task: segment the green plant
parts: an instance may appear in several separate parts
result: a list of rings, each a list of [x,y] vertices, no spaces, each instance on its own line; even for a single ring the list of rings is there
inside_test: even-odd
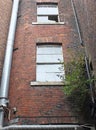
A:
[[[79,58],[81,59],[74,59],[66,64],[65,67],[66,80],[68,83],[68,87],[67,84],[64,88],[65,91],[67,95],[70,95],[73,90],[77,88],[81,88],[83,84],[83,89],[84,88],[86,88],[84,86],[86,86],[86,73],[85,64],[83,58]]]
[[[66,63],[62,63],[62,65],[59,69],[62,71],[66,70],[65,71],[65,76],[63,75],[58,75],[62,80],[64,83],[64,88],[63,86],[64,92],[65,95],[66,93],[66,96],[70,104],[70,107],[72,107],[72,111],[76,113],[78,113],[79,117],[81,117],[87,121],[89,120],[90,122],[91,118],[91,107],[92,101],[91,97],[90,84],[94,84],[92,83],[96,81],[96,78],[92,77],[93,78],[88,79],[87,68],[86,70],[85,56],[83,55],[79,55],[78,58],[73,56],[74,58],[70,60],[70,61],[65,64]]]
[[[87,97],[88,97],[88,91],[89,93],[88,86],[88,81],[86,72],[85,65],[84,57],[83,56],[81,57],[75,58],[71,60],[71,61],[66,64],[65,65],[65,70],[66,78],[65,80],[67,81],[67,85],[64,85],[64,92],[70,100],[71,101],[73,106],[76,106],[73,108],[79,111],[83,111],[82,110],[84,107],[85,102]]]

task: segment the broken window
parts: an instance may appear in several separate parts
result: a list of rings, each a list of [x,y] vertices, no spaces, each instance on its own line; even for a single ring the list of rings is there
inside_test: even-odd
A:
[[[58,8],[57,4],[37,4],[37,22],[53,22],[54,23],[59,21],[58,18],[59,20],[58,13]]]

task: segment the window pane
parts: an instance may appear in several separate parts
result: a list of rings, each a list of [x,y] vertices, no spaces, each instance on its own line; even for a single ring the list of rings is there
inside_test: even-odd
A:
[[[37,72],[41,72],[39,73],[43,72],[46,73],[51,72],[55,72],[53,73],[58,72],[62,72],[62,70],[60,68],[63,66],[60,64],[54,64],[50,65],[52,64],[47,65],[43,64],[41,65],[37,65]]]
[[[61,77],[56,76],[59,74],[56,75],[56,73],[50,73],[50,75],[46,73],[42,73],[42,75],[41,77],[41,73],[38,73],[37,77],[37,81],[46,82],[52,81],[50,82],[54,81],[52,82],[57,81],[63,81],[59,78]]]
[[[63,70],[59,69],[62,68],[62,65],[60,64],[53,65],[55,64],[51,65],[37,65],[37,81],[61,81],[63,80],[59,77],[62,76],[64,75],[64,70],[62,69]],[[42,73],[42,77],[41,75]]]
[[[58,15],[58,8],[56,7],[37,7],[37,15],[50,15],[55,14],[53,15]]]
[[[49,15],[48,18],[49,21],[54,22],[58,22],[58,15]]]
[[[49,3],[51,4],[37,4],[39,9],[39,7],[48,7],[51,8],[49,7],[53,8],[51,7],[56,8],[57,8],[57,4],[53,4]]]
[[[37,58],[37,63],[43,63],[41,62],[48,63],[58,63],[63,62],[63,56],[61,55],[38,55]]]
[[[37,21],[40,22],[48,22],[48,16],[37,16]]]
[[[62,54],[62,49],[61,45],[38,45],[37,48],[37,54]]]
[[[54,63],[59,63],[63,61],[63,58],[62,49],[60,45],[39,45],[37,48],[37,63],[41,63],[39,62],[43,63],[41,62],[49,63],[50,62],[51,63],[56,62]]]
[[[40,22],[49,22],[54,23],[58,22],[58,16],[52,16],[54,15],[50,16],[37,16],[37,21]]]

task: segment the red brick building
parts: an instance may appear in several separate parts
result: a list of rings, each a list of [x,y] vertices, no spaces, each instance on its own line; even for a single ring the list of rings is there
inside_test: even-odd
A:
[[[73,55],[78,56],[78,54],[83,53],[84,49],[80,41],[82,37],[78,31],[76,18],[74,14],[74,10],[72,4],[70,0],[20,0],[19,7],[17,23],[16,33],[13,52],[13,56],[11,72],[10,81],[9,88],[10,86],[9,93],[9,98],[8,111],[5,118],[4,124],[11,125],[13,124],[18,125],[46,125],[53,124],[57,125],[59,124],[68,125],[69,128],[74,125],[74,129],[76,129],[77,125],[87,123],[80,119],[78,115],[73,113],[68,101],[67,100],[63,90],[64,83],[63,85],[60,75],[65,75],[64,72],[60,71],[61,62],[59,61],[64,61],[65,63],[71,59]],[[78,3],[81,1],[74,1],[78,10]],[[79,127],[78,130],[83,128]],[[78,18],[79,20],[80,14]]]
[[[59,123],[57,124],[66,123],[78,123],[75,117],[77,115],[72,114],[69,106],[64,95],[62,83],[60,82],[60,78],[56,76],[59,72],[53,68],[58,68],[58,57],[61,61],[63,57],[65,63],[70,56],[68,49],[71,48],[76,52],[80,51],[81,46],[79,42],[78,34],[75,22],[73,11],[70,0],[66,1],[62,0],[58,1],[59,0],[53,1],[46,0],[40,1],[24,0],[20,2],[16,34],[14,49],[16,49],[13,54],[13,60],[11,73],[9,97],[10,101],[9,106],[10,109],[16,108],[17,110],[16,114],[11,113],[11,120],[18,118],[18,122],[16,123],[23,124],[50,124]],[[55,75],[56,71],[58,73]],[[47,7],[47,12],[46,10]],[[63,50],[63,55],[62,53]]]

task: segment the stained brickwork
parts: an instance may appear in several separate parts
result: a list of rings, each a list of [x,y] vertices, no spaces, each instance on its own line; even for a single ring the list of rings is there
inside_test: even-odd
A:
[[[95,43],[96,39],[96,1],[92,0],[91,1],[89,0],[73,0],[75,5],[76,10],[78,18],[81,31],[84,44],[85,44],[86,54],[89,58],[89,59],[92,63],[94,71],[95,77],[96,75],[96,52],[95,54],[96,46],[96,41]]]
[[[1,75],[3,63],[4,55],[6,43],[8,30],[9,25],[10,17],[11,12],[12,0],[1,0],[0,3],[0,77],[1,79]]]
[[[38,124],[71,123],[78,123],[76,115],[73,114],[70,107],[65,95],[64,96],[63,87],[61,86],[43,86],[30,86],[30,82],[32,81],[36,81],[36,43],[58,43],[62,44],[64,55],[64,61],[70,60],[71,56],[71,52],[69,50],[71,49],[76,54],[80,51],[82,50],[79,41],[78,34],[76,26],[73,12],[71,4],[72,3],[68,0],[56,0],[55,2],[57,2],[59,7],[59,14],[61,22],[65,22],[61,26],[60,24],[56,25],[57,24],[51,25],[52,24],[46,25],[32,24],[32,22],[36,22],[37,17],[36,14],[37,14],[36,9],[36,2],[43,2],[45,1],[43,0],[21,0],[19,8],[17,25],[16,36],[15,40],[14,49],[16,49],[13,53],[13,60],[11,73],[10,86],[9,98],[10,102],[9,104],[9,108],[11,111],[11,122],[15,124]],[[13,112],[13,108],[16,107],[16,111],[17,110],[15,114]],[[47,2],[54,2],[52,1],[48,0],[44,0]]]

